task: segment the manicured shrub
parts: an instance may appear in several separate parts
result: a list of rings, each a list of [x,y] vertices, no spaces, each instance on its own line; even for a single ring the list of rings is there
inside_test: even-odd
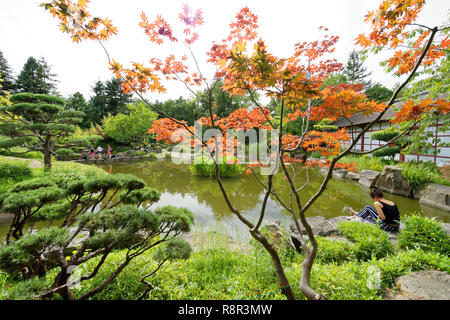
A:
[[[29,179],[33,176],[32,170],[28,167],[27,163],[20,164],[2,163],[0,165],[0,193],[6,192],[16,183],[24,180]]]
[[[237,177],[242,173],[243,169],[241,165],[237,163],[237,159],[234,157],[230,158],[219,158],[218,161],[219,173],[222,178],[231,177]],[[195,160],[193,164],[190,167],[191,173],[198,176],[209,177],[215,177],[215,169],[214,160],[206,157],[202,157]]]
[[[450,248],[449,237],[439,222],[434,219],[417,215],[406,217],[405,222],[405,226],[399,235],[399,243],[402,248],[411,249],[420,249],[437,252],[448,255],[450,252]]]
[[[353,221],[351,221],[338,223],[339,232],[355,243],[354,252],[356,258],[360,260],[368,260],[374,258],[380,258],[384,257],[388,254],[393,252],[393,247],[389,240],[388,234],[384,231],[380,229],[378,225]]]
[[[146,152],[144,151],[138,151],[134,153],[134,156],[141,156],[146,155]]]
[[[0,179],[12,179],[16,181],[19,181],[24,180],[28,178],[31,178],[33,174],[31,169],[30,169],[26,163],[22,164],[13,164],[3,163],[1,164],[0,165]]]
[[[160,244],[164,245],[163,251],[159,251],[159,257],[164,261],[179,256],[183,258],[190,256],[189,245],[183,240],[174,238],[184,232],[188,232],[193,222],[193,214],[186,209],[169,206],[160,207],[154,210],[149,210],[150,205],[159,200],[160,194],[157,190],[147,187],[143,180],[128,174],[114,174],[87,178],[81,175],[72,179],[62,179],[58,176],[39,177],[16,184],[7,194],[0,195],[0,210],[16,215],[7,234],[6,244],[0,248],[0,268],[13,276],[21,276],[26,280],[47,276],[55,266],[60,267],[56,277],[38,294],[40,298],[51,299],[58,295],[67,301],[75,298],[71,287],[74,280],[85,281],[84,277],[73,279],[66,277],[70,269],[77,267],[94,258],[98,258],[95,271],[99,269],[113,250],[128,249],[122,260],[109,275],[105,283],[80,297],[84,299],[92,296],[109,284],[133,259]],[[33,233],[25,233],[24,227],[27,222],[39,220],[53,221],[61,218],[57,226],[45,228]],[[75,251],[72,242],[73,238],[78,238]],[[147,294],[148,288],[140,293]],[[53,291],[50,287],[59,288]],[[82,229],[87,235],[81,234]],[[158,268],[149,273],[157,272]]]

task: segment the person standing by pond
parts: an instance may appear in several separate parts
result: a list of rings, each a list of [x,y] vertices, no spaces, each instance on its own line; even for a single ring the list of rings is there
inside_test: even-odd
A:
[[[103,148],[99,145],[97,149],[97,151],[99,155],[99,159],[102,159],[102,156]]]
[[[111,151],[112,149],[110,145],[109,146],[108,144],[107,149],[108,158],[111,159]]]
[[[352,217],[348,217],[349,220],[360,220],[373,223],[378,224],[382,230],[393,232],[397,232],[399,230],[400,220],[400,214],[397,205],[393,202],[389,200],[384,199],[383,192],[377,188],[376,188],[371,191],[370,195],[374,201],[374,207],[368,205],[359,212],[357,212],[351,208],[348,209],[352,213]]]
[[[91,160],[93,160],[95,156],[95,150],[93,146],[90,147],[90,152]]]

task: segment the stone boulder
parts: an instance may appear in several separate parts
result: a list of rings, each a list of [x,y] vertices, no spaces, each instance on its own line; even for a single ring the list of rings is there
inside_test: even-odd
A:
[[[361,174],[359,173],[357,173],[349,171],[345,177],[348,179],[355,180],[360,180],[361,176]]]
[[[328,220],[321,216],[317,216],[313,217],[307,217],[306,219],[309,224],[310,225],[314,235],[327,236],[331,235],[332,234],[337,234],[338,230],[337,228],[337,224],[335,222]],[[293,233],[297,233],[297,230],[295,224],[290,224],[290,228]],[[302,228],[302,234],[306,236],[306,231],[301,223],[300,219],[297,220]]]
[[[347,170],[343,169],[336,169],[338,170],[333,170],[332,176],[335,178],[341,179],[345,178],[348,172]]]
[[[361,176],[359,180],[359,183],[368,188],[370,188],[374,187],[381,173],[381,172],[376,171],[372,170],[362,170],[360,174]]]
[[[320,174],[324,175],[325,176],[327,175],[329,168],[327,167],[320,167],[319,170]]]
[[[403,169],[399,167],[395,166],[385,166],[382,171],[377,180],[375,186],[379,188],[380,190],[399,195],[406,197],[412,197],[413,189],[409,185],[402,175]]]
[[[441,223],[443,229],[444,229],[448,236],[450,236],[450,223]]]
[[[328,219],[328,221],[329,221],[336,224],[340,222],[350,221],[347,218],[351,216],[349,215],[345,216],[339,216]]]
[[[434,270],[431,270],[416,272],[411,273],[411,274],[399,277],[396,281],[396,286],[399,291],[399,295],[394,297],[394,299],[403,300],[450,300],[450,274],[432,269]]]
[[[122,158],[127,156],[128,155],[124,152],[117,152],[119,153],[115,154],[115,158]]]
[[[449,212],[450,212],[450,186],[446,186],[438,184],[428,184],[420,198],[420,203]]]

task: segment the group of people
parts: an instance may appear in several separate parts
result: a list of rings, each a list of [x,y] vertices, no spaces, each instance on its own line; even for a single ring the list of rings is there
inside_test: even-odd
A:
[[[95,152],[97,151],[98,156],[99,159],[103,159],[102,156],[103,152],[104,154],[104,149],[99,145],[96,150],[92,145],[90,148],[90,153],[91,159],[94,159],[95,157]],[[107,157],[104,159],[111,159],[111,153],[112,149],[110,145],[108,145],[107,148]]]
[[[150,149],[151,148],[147,145],[144,146],[140,146],[136,145],[135,148],[136,151],[146,151],[144,152],[149,153]]]

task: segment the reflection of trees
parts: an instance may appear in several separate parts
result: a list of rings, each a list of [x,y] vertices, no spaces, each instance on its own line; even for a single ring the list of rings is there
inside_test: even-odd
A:
[[[223,179],[224,188],[226,189],[231,201],[236,204],[236,207],[243,212],[253,209],[259,203],[259,196],[263,191],[261,187],[253,183],[248,177],[244,176],[245,177],[235,178]],[[218,185],[214,179],[210,178],[206,178],[191,176],[191,186],[199,202],[210,206],[215,214],[218,218],[229,215],[231,214]]]
[[[231,215],[216,181],[211,178],[193,176],[189,169],[189,165],[177,165],[169,161],[151,161],[149,162],[139,162],[127,164],[116,164],[112,166],[112,173],[131,173],[145,180],[149,186],[157,189],[162,192],[181,195],[188,194],[194,197],[199,203],[209,207],[218,219]],[[308,216],[321,215],[327,218],[345,214],[341,212],[346,205],[352,207],[356,210],[360,210],[366,205],[373,202],[369,195],[369,189],[362,187],[358,183],[347,180],[342,181],[333,179],[329,183],[324,194],[309,210]],[[237,178],[229,178],[222,180],[232,202],[242,211],[247,212],[260,207],[263,188],[253,175],[244,176]],[[420,208],[418,201],[388,194],[387,197],[397,203],[403,215],[413,211],[422,212],[426,215],[438,215],[435,208],[432,213]],[[299,193],[303,204],[320,188],[323,178],[318,169],[309,169],[310,183]],[[274,189],[283,201],[289,205],[289,187],[285,182],[283,173],[280,169],[273,179]],[[302,186],[306,181],[305,169],[302,165],[294,164],[297,175],[295,182],[298,187]],[[266,176],[259,177],[266,183]],[[277,201],[272,195],[271,200]],[[283,207],[279,206],[281,212]],[[105,166],[107,171],[109,166]]]

